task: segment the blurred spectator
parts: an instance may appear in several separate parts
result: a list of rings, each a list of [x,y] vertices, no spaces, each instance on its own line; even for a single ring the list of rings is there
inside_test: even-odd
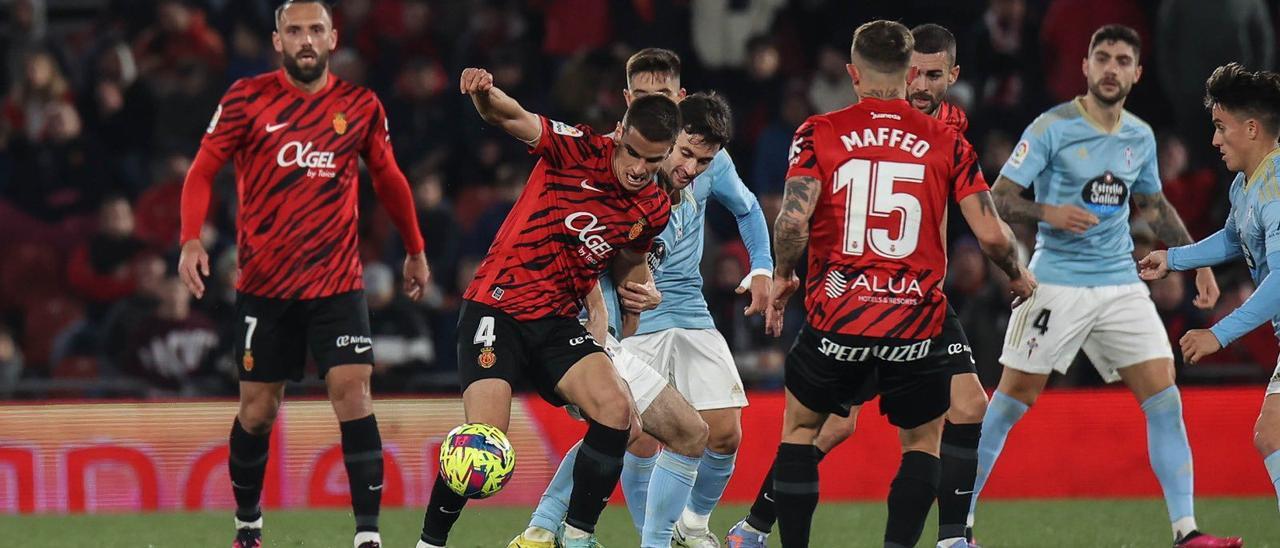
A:
[[[462,288],[456,287],[456,272],[459,255],[461,233],[454,212],[453,204],[444,195],[443,175],[437,171],[431,170],[423,174],[417,179],[414,192],[420,230],[425,241],[430,243],[426,249],[427,258],[432,270],[432,282],[440,286],[442,290],[449,294],[459,293]]]
[[[764,129],[775,119],[787,88],[785,79],[780,70],[781,54],[776,44],[766,37],[752,38],[748,45],[748,61],[745,72],[732,79],[735,89],[750,89],[751,93],[733,95],[726,98],[731,102],[735,118],[736,138],[739,142],[754,143]]]
[[[692,0],[690,13],[692,28],[692,46],[701,63],[708,68],[719,69],[744,68],[748,60],[749,41],[753,38],[768,33],[772,26],[776,12],[784,6],[786,0]]]
[[[1272,326],[1268,323],[1264,323],[1219,352],[1205,359],[1203,364],[1254,364],[1256,373],[1269,373],[1274,369],[1280,349],[1277,345]],[[1255,289],[1251,279],[1242,275],[1235,278],[1234,282],[1228,277],[1220,283],[1222,292],[1207,325],[1213,325],[1238,308],[1250,297]]]
[[[0,324],[0,399],[6,399],[12,396],[18,380],[22,374],[24,366],[23,354],[9,328],[5,324]]]
[[[236,23],[233,28],[230,43],[230,53],[228,57],[226,79],[229,83],[239,78],[250,77],[275,69],[275,57],[273,49],[267,43],[267,34],[241,21]]]
[[[1085,86],[1081,61],[1088,56],[1090,43],[1093,33],[1102,26],[1110,24],[1121,24],[1135,29],[1144,43],[1138,59],[1139,63],[1152,58],[1152,43],[1145,12],[1136,0],[1052,0],[1045,15],[1040,37],[1046,82],[1050,100],[1056,103],[1064,102],[1084,93]]]
[[[788,165],[788,155],[794,134],[799,127],[812,112],[810,107],[804,96],[794,93],[787,96],[782,104],[781,115],[762,131],[755,143],[755,160],[750,180],[750,187],[759,200],[766,219],[772,222],[776,217],[781,205],[781,201]],[[846,83],[851,87],[851,82],[846,79]]]
[[[183,179],[190,168],[191,158],[181,154],[171,154],[162,166],[161,182],[146,189],[138,198],[136,208],[137,224],[135,234],[142,240],[154,248],[163,249],[179,244],[178,240],[180,228],[180,202]]]
[[[190,5],[184,0],[162,0],[157,4],[155,24],[142,32],[134,42],[134,48],[140,72],[166,89],[181,79],[179,72],[193,65],[202,67],[206,72],[220,74],[226,65],[224,41],[207,23],[203,10]]]
[[[30,53],[24,60],[22,79],[14,86],[5,103],[3,125],[0,125],[0,134],[6,141],[11,138],[22,138],[33,143],[62,142],[80,135],[81,122],[73,101],[73,95],[68,81],[52,53],[46,50],[38,50]]]
[[[146,246],[134,236],[134,218],[131,204],[122,196],[113,196],[103,201],[99,211],[99,223],[97,232],[89,241],[73,250],[68,265],[68,281],[77,294],[96,307],[97,312],[102,312],[105,307],[132,294],[136,286],[134,260]],[[91,308],[89,316],[96,316],[95,308]]]
[[[543,12],[545,28],[542,49],[545,54],[555,57],[566,57],[583,51],[601,48],[611,42],[614,32],[610,9],[610,3],[597,0],[533,0],[530,4]]]
[[[823,113],[838,110],[853,104],[857,98],[853,88],[851,80],[846,68],[849,53],[832,46],[825,46],[819,54],[817,70],[810,84],[808,96],[810,103],[814,108],[816,112]]]
[[[1167,134],[1160,140],[1158,154],[1158,167],[1162,183],[1162,191],[1176,210],[1195,241],[1203,239],[1222,227],[1218,219],[1223,217],[1224,211],[1214,211],[1214,205],[1226,203],[1226,192],[1217,185],[1218,176],[1213,170],[1206,167],[1192,168],[1186,145],[1177,135]]]
[[[951,246],[945,290],[951,306],[956,312],[963,324],[981,380],[986,384],[993,385],[998,382],[1001,372],[1001,367],[998,361],[1009,316],[1009,306],[1004,297],[1005,292],[994,276],[976,240],[966,236]]]
[[[1161,3],[1156,21],[1157,34],[1152,53],[1159,66],[1160,83],[1172,106],[1178,133],[1193,152],[1192,157],[1200,164],[1218,160],[1209,144],[1212,131],[1202,103],[1206,78],[1217,67],[1233,61],[1239,62],[1251,70],[1271,70],[1275,65],[1275,34],[1267,7],[1262,0],[1224,0],[1213,2],[1193,0],[1166,0]]]
[[[131,331],[119,349],[121,364],[128,374],[146,379],[152,386],[150,395],[199,393],[205,383],[215,382],[212,364],[213,351],[218,345],[218,335],[213,323],[190,306],[191,296],[189,291],[177,277],[168,277],[160,285],[160,299],[154,314],[142,319]]]
[[[397,290],[395,273],[387,265],[375,262],[365,265],[364,284],[370,312],[370,324],[374,347],[374,390],[381,393],[410,391],[415,389],[414,378],[426,373],[435,357],[434,348],[425,323],[418,310],[405,300]],[[442,370],[447,371],[452,369],[446,366]]]
[[[110,41],[97,52],[81,101],[87,131],[102,143],[102,152],[110,171],[111,179],[132,195],[136,195],[150,183],[148,164],[153,143],[152,132],[155,124],[154,97],[148,85],[140,79],[132,51],[121,41]]]
[[[89,325],[86,334],[94,338],[88,341],[77,341],[75,346],[67,351],[66,355],[101,355],[105,357],[109,366],[122,370],[125,364],[121,362],[120,347],[134,329],[146,319],[154,316],[162,298],[168,268],[164,259],[157,254],[143,253],[136,260],[134,292],[113,304],[102,319],[100,330],[93,331],[95,326]]]
[[[1039,26],[1034,16],[1028,12],[1025,0],[989,0],[987,9],[966,36],[960,37],[957,63],[961,66],[960,79],[971,84],[975,93],[976,122],[983,122],[1010,132],[1020,133],[1026,123],[1044,104],[1044,83],[1038,44]]]
[[[1206,327],[1203,316],[1194,306],[1187,288],[1187,273],[1172,273],[1165,278],[1150,283],[1151,297],[1162,319],[1172,348],[1176,349],[1180,348],[1179,340],[1188,330]],[[1180,352],[1174,352],[1175,364],[1180,367],[1184,364]]]
[[[8,7],[8,17],[4,32],[0,34],[0,52],[4,52],[1,57],[5,63],[5,70],[0,75],[0,90],[6,90],[13,84],[23,79],[25,59],[38,52],[51,50],[55,45],[47,35],[47,13],[45,0],[13,0]]]

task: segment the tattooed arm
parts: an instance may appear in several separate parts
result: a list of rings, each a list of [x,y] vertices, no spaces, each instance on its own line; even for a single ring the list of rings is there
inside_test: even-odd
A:
[[[996,206],[989,191],[972,193],[959,202],[961,212],[977,239],[984,254],[1009,277],[1011,292],[1020,299],[1028,298],[1036,287],[1037,283],[1033,275],[1017,260],[1015,243],[1016,239],[1010,228],[996,211]]]
[[[1191,244],[1193,241],[1175,209],[1161,192],[1147,194],[1133,194],[1133,200],[1141,210],[1141,214],[1151,226],[1157,237],[1169,247],[1177,247]],[[1220,294],[1212,268],[1205,267],[1197,269],[1196,277],[1197,297],[1192,301],[1197,307],[1206,310],[1212,309]]]
[[[821,187],[820,181],[812,177],[802,176],[788,179],[785,184],[782,208],[774,224],[775,278],[790,279],[793,275],[797,264],[806,251],[809,239],[810,222]]]
[[[1056,205],[1044,204],[1023,198],[1021,194],[1025,188],[1002,175],[997,178],[992,191],[1000,217],[1009,222],[1034,224],[1043,221],[1055,228],[1081,234],[1098,223],[1098,218],[1080,207],[1070,204]]]

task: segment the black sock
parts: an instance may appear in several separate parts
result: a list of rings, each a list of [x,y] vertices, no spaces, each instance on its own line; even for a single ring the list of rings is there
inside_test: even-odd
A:
[[[468,499],[456,493],[449,487],[441,475],[437,473],[424,518],[421,540],[429,544],[437,546],[445,546],[449,532],[459,516]]]
[[[228,464],[233,491],[237,506],[235,514],[238,521],[251,522],[261,518],[260,500],[268,457],[270,434],[257,435],[251,434],[244,429],[238,418],[234,420],[230,435]]]
[[[746,521],[751,527],[763,533],[770,533],[777,519],[773,495],[774,468],[771,466],[764,479]],[[815,451],[819,464],[827,454],[826,453],[815,447]]]
[[[785,442],[780,444],[774,466],[774,476],[773,489],[775,500],[774,504],[781,537],[781,542],[784,547],[808,547],[812,518],[819,499],[818,466],[817,448],[810,444],[790,444]]]
[[[884,541],[885,548],[902,548],[915,546],[921,535],[927,515],[936,496],[941,474],[940,458],[918,451],[911,451],[903,454],[898,473],[891,485],[888,501],[888,516]]]
[[[943,431],[941,445],[941,477],[938,493],[938,540],[965,536],[967,517],[973,495],[977,466],[977,453],[981,432],[981,423],[971,424],[954,424],[947,421]]]
[[[378,519],[383,488],[383,457],[381,440],[375,416],[371,414],[366,417],[340,423],[344,461],[349,481],[353,513],[357,532],[378,532]]]
[[[593,532],[600,515],[618,482],[630,431],[614,429],[589,420],[589,427],[583,439],[573,470],[574,484],[567,513],[566,524],[587,532]]]

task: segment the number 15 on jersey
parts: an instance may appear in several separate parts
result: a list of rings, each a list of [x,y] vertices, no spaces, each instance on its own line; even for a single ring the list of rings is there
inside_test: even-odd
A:
[[[922,184],[926,167],[920,164],[852,159],[836,170],[833,193],[846,192],[846,209],[843,254],[861,256],[869,245],[876,254],[892,259],[902,259],[912,254],[917,248],[922,217],[922,209],[919,200],[911,194],[894,191],[895,184]],[[883,228],[867,228],[868,217],[889,218],[899,213],[897,237],[893,237],[893,231]]]

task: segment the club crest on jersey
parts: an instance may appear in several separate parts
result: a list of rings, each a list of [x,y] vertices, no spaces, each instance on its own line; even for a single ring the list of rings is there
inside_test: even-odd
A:
[[[644,229],[646,225],[646,221],[644,219],[640,219],[635,222],[630,229],[628,233],[628,240],[634,240],[642,234]]]
[[[491,368],[496,364],[497,358],[493,347],[483,347],[481,350],[477,360],[478,365],[483,368]]]
[[[348,123],[343,112],[336,112],[332,119],[332,125],[335,132],[339,135],[344,135],[348,128]]]
[[[251,350],[245,350],[242,359],[242,366],[246,372],[253,370],[254,366],[254,359]]]

